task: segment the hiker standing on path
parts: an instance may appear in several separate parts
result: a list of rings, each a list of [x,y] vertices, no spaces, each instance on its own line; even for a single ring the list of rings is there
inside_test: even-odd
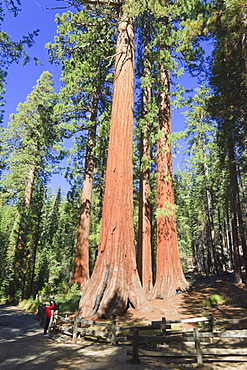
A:
[[[52,311],[55,307],[55,303],[52,299],[49,304],[48,302],[46,305],[45,313],[45,317],[46,315],[44,330],[44,336],[48,337],[47,331],[49,326],[51,315],[52,317]]]

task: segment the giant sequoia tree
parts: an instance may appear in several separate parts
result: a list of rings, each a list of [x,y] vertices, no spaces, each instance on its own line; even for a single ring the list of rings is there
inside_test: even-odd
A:
[[[132,127],[133,71],[133,58],[134,50],[131,38],[133,33],[131,22],[126,20],[119,23],[119,32],[116,53],[115,75],[110,138],[106,176],[106,187],[103,207],[102,226],[97,259],[93,274],[80,303],[80,314],[84,316],[96,314],[103,316],[122,313],[131,304],[138,308],[144,299],[136,273],[136,267],[134,262],[133,225],[131,150]],[[173,196],[171,166],[171,152],[167,139],[170,132],[170,112],[168,99],[169,93],[169,73],[165,70],[165,66],[161,63],[159,75],[160,79],[159,84],[159,120],[160,128],[158,144],[157,166],[158,176],[157,188],[158,192],[158,207],[161,212],[158,218],[157,230],[158,238],[158,244],[164,247],[158,247],[156,288],[154,289],[152,297],[167,297],[175,294],[178,289],[185,290],[188,285],[184,277],[179,256],[176,234],[175,217],[173,206],[174,201]],[[130,2],[137,13],[141,11],[136,4]],[[125,140],[125,144],[122,143],[122,136]],[[163,156],[164,151],[170,154]],[[162,213],[164,217],[160,217]]]
[[[89,246],[90,224],[93,182],[95,164],[96,138],[97,126],[102,121],[101,114],[104,113],[104,120],[107,120],[108,105],[111,100],[109,96],[110,74],[113,63],[108,60],[114,54],[112,37],[115,37],[114,26],[110,28],[107,19],[111,22],[116,12],[109,12],[109,8],[95,7],[85,4],[83,9],[75,13],[68,12],[56,17],[58,28],[55,43],[47,45],[51,59],[62,64],[62,87],[59,94],[60,99],[59,112],[61,116],[61,120],[66,122],[64,127],[68,127],[66,135],[74,138],[75,144],[72,148],[70,179],[75,178],[73,166],[78,166],[78,172],[83,173],[83,180],[80,209],[78,234],[71,285],[76,282],[82,291],[89,278]],[[91,21],[87,22],[90,17]]]
[[[188,284],[185,279],[183,272],[179,254],[177,237],[175,211],[174,208],[174,194],[172,176],[172,161],[171,144],[169,140],[169,136],[171,132],[170,119],[169,77],[169,72],[160,67],[160,80],[162,88],[159,94],[159,134],[157,142],[157,232],[157,246],[156,279],[155,284],[149,296],[151,298],[167,298],[175,295],[178,290],[184,291],[188,288]]]
[[[123,17],[119,20],[114,79],[114,86],[111,121],[110,136],[106,174],[106,183],[102,215],[102,225],[98,250],[98,256],[91,279],[85,290],[79,305],[80,315],[84,317],[95,315],[108,317],[121,314],[131,305],[136,308],[144,308],[146,301],[141,286],[136,267],[134,240],[132,166],[132,141],[133,119],[133,108],[134,36],[132,20]]]

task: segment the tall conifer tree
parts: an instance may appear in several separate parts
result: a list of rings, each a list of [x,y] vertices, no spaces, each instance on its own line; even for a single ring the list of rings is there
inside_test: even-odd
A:
[[[50,162],[55,163],[55,157],[58,156],[57,150],[60,149],[60,133],[53,115],[53,110],[56,100],[56,96],[53,89],[53,80],[52,75],[48,72],[43,72],[32,92],[29,94],[25,103],[20,103],[17,108],[18,113],[12,114],[8,127],[3,134],[6,141],[5,150],[7,154],[7,172],[3,178],[2,184],[6,199],[12,198],[12,201],[17,202],[19,210],[19,224],[15,255],[14,267],[14,281],[17,285],[16,290],[20,289],[22,296],[26,296],[27,268],[29,252],[27,245],[28,216],[35,184],[37,177],[42,178],[45,184],[49,168],[45,164]]]

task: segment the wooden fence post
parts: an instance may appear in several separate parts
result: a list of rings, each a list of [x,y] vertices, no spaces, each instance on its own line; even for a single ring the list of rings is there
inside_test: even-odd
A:
[[[73,342],[75,343],[77,338],[78,326],[79,320],[79,316],[75,316],[74,321],[73,331],[72,338]]]
[[[115,319],[112,323],[112,330],[111,343],[112,345],[116,345],[117,344],[116,337],[116,322]]]
[[[39,321],[40,325],[40,326],[44,328],[45,320],[45,305],[41,304],[39,304],[38,309],[37,317]]]
[[[132,359],[131,363],[134,364],[138,364],[140,362],[139,357],[138,351],[139,349],[139,332],[138,328],[134,328],[133,332],[132,349]]]
[[[210,322],[210,331],[213,332],[215,331],[215,319],[213,314],[209,314],[208,318]]]
[[[202,354],[201,352],[200,341],[199,332],[197,328],[195,328],[193,329],[194,335],[195,347],[196,351],[197,361],[197,365],[199,365],[199,366],[203,364]]]
[[[162,336],[166,336],[166,318],[164,317],[162,317],[162,321],[161,326]]]

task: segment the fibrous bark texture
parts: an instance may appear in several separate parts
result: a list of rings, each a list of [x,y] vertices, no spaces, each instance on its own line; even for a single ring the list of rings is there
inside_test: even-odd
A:
[[[108,156],[106,175],[106,182],[102,214],[102,224],[97,258],[92,275],[79,304],[79,314],[83,317],[111,317],[119,315],[125,312],[129,305],[138,308],[145,307],[147,302],[144,295],[137,272],[135,255],[134,240],[133,213],[132,157],[133,104],[133,64],[134,36],[132,23],[125,19],[119,23],[114,78],[114,88]]]
[[[90,127],[88,131],[88,141],[86,153],[85,163],[84,178],[82,192],[81,202],[79,223],[77,240],[76,251],[76,255],[74,261],[74,266],[73,275],[70,284],[70,288],[75,282],[80,286],[80,289],[82,292],[89,279],[89,246],[90,224],[90,220],[92,196],[93,181],[94,165],[94,159],[93,150],[95,146],[96,142],[96,124]],[[91,122],[95,122],[97,114],[98,99],[95,95],[93,98],[90,119]]]
[[[182,269],[178,248],[174,203],[174,195],[172,177],[172,155],[170,142],[168,136],[171,132],[170,117],[169,86],[169,72],[161,70],[161,82],[163,88],[159,95],[159,137],[157,141],[157,207],[158,211],[157,222],[157,252],[156,275],[156,279],[154,287],[149,296],[150,300],[158,298],[163,299],[175,295],[178,290],[184,291],[188,288],[188,284],[185,279]]]
[[[152,263],[151,238],[151,206],[149,196],[151,189],[149,179],[149,169],[144,169],[140,174],[139,204],[138,231],[137,261],[138,271],[145,294],[147,294],[151,290],[153,286]],[[141,156],[150,159],[150,149],[148,140],[142,137],[141,142]]]
[[[140,178],[139,193],[139,204],[138,227],[137,261],[138,271],[145,294],[149,293],[153,287],[152,258],[151,231],[152,233],[151,214],[151,208],[150,195],[151,191],[150,180],[151,155],[150,144],[150,123],[147,122],[141,126],[140,150],[141,162]],[[144,78],[150,78],[151,74],[151,64],[148,57],[149,53],[150,35],[150,25],[147,18],[146,20],[145,18],[143,30],[144,36],[143,42],[144,41]],[[142,90],[142,111],[144,120],[148,116],[152,97],[152,90],[150,86],[144,86]]]

